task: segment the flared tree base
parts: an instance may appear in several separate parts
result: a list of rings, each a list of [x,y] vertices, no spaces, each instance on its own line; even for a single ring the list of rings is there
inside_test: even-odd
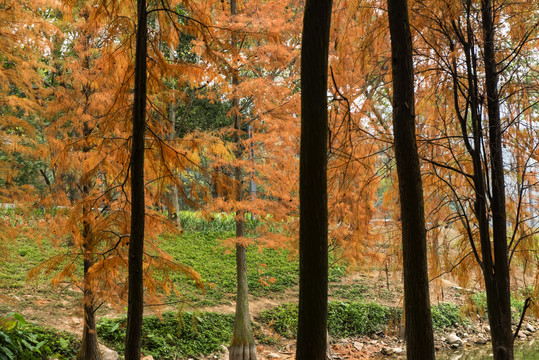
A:
[[[234,345],[230,346],[229,351],[229,360],[256,360],[257,356],[256,345],[254,344],[250,344],[248,345]]]

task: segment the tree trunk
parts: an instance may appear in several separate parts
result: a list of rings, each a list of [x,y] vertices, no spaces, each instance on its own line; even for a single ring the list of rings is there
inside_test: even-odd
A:
[[[246,248],[240,244],[236,244],[236,253],[237,286],[236,303],[236,308],[233,332],[231,342],[229,356],[229,360],[257,360],[257,354],[255,341],[251,326],[248,297],[247,271],[246,256]],[[241,159],[243,152],[241,144],[241,120],[238,112],[240,107],[239,100],[235,93],[232,100],[234,132],[234,141],[237,147],[235,153],[236,159]],[[243,181],[242,170],[240,166],[234,166],[235,192],[235,199],[240,203],[243,199]],[[243,238],[245,235],[245,230],[244,211],[236,211],[236,238]],[[232,85],[235,87],[239,85],[239,76],[236,68],[232,69]],[[231,16],[237,15],[236,0],[231,0],[230,3]],[[234,48],[237,42],[235,34],[233,32],[231,41]],[[234,52],[233,56],[236,57],[238,54]]]
[[[101,356],[99,351],[97,334],[93,292],[89,283],[88,274],[88,270],[93,264],[92,255],[85,251],[84,268],[84,282],[83,297],[84,319],[82,340],[81,345],[81,349],[77,357],[77,360],[101,360]]]
[[[494,260],[493,267],[484,269],[484,273],[493,273],[489,277],[491,290],[487,289],[488,316],[490,325],[494,358],[498,360],[510,360],[514,359],[513,348],[513,338],[511,322],[510,283],[506,221],[504,171],[503,167],[502,146],[502,136],[500,116],[498,86],[498,76],[496,65],[494,39],[494,12],[492,0],[481,0],[484,44],[484,52],[485,74],[489,131],[489,144],[491,168],[492,190],[491,206],[492,210],[492,238],[494,254]],[[488,279],[485,275],[485,284]]]
[[[388,0],[388,10],[392,55],[393,95],[393,123],[395,152],[399,186],[402,226],[405,320],[405,330],[407,349],[407,359],[435,360],[434,346],[430,308],[424,211],[422,183],[415,133],[414,74],[412,55],[412,45],[408,14],[407,0]]]
[[[166,202],[167,211],[168,215],[168,220],[175,222],[180,227],[179,210],[179,196],[177,184],[173,183],[169,185],[167,193],[168,193],[168,198]],[[170,129],[167,137],[169,141],[174,139],[176,135],[176,127],[174,103],[175,102],[171,101],[169,107],[169,111],[168,118]]]
[[[322,360],[326,358],[327,346],[327,303],[328,281],[328,238],[327,179],[327,150],[328,128],[327,90],[328,68],[328,53],[332,0],[320,1],[307,0],[305,4],[301,56],[301,133],[300,156],[300,232],[299,236],[300,268],[298,331],[296,359],[301,360]]]
[[[125,359],[130,360],[140,360],[143,307],[143,258],[145,211],[144,186],[144,141],[145,127],[146,93],[147,22],[146,5],[146,0],[137,0],[138,22],[136,40],[135,78],[132,148],[131,159],[131,231],[129,245],[128,274],[128,302]]]
[[[101,360],[101,356],[99,352],[94,305],[95,301],[92,287],[89,275],[89,270],[94,263],[94,243],[90,225],[85,218],[90,214],[85,203],[82,210],[83,212],[83,251],[84,255],[83,266],[83,304],[84,314],[83,333],[80,352],[77,356],[77,360]],[[83,201],[87,201],[87,197],[89,194],[89,189],[88,185],[83,185]],[[87,137],[89,130],[85,123],[84,129]]]

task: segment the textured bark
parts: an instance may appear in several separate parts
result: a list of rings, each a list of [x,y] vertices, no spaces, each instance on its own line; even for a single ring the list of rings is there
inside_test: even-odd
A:
[[[144,189],[144,143],[146,100],[146,79],[147,33],[146,0],[137,0],[138,22],[136,40],[135,71],[135,80],[132,147],[131,160],[131,230],[129,246],[128,273],[128,303],[127,322],[125,360],[140,360],[143,307],[143,259],[144,237],[145,208]]]
[[[408,15],[407,0],[388,0],[388,10],[392,55],[393,95],[393,119],[394,141],[399,188],[402,224],[403,265],[404,273],[405,332],[407,351],[407,359],[435,360],[429,295],[425,224],[422,182],[415,134],[414,73],[412,55],[412,43]]]
[[[93,248],[93,242],[90,225],[87,221],[83,221],[83,249],[84,253],[83,268],[83,303],[84,315],[83,332],[81,344],[81,350],[77,356],[77,360],[101,360],[101,356],[99,351],[96,324],[94,304],[94,296],[89,277],[89,270],[94,263]],[[83,185],[83,197],[87,196],[89,192],[88,185]],[[83,205],[83,218],[88,214],[87,207]]]
[[[484,42],[484,55],[489,133],[489,145],[491,168],[492,190],[491,204],[492,218],[492,239],[494,254],[494,262],[493,267],[483,269],[485,274],[492,272],[492,276],[488,276],[491,284],[487,285],[487,276],[485,276],[485,283],[487,287],[487,300],[489,321],[490,325],[494,358],[498,360],[510,360],[514,359],[513,348],[513,338],[511,322],[510,283],[506,222],[504,171],[503,167],[502,142],[498,87],[498,75],[496,67],[494,36],[494,12],[492,0],[483,0],[481,4]]]
[[[238,244],[236,248],[237,284],[236,307],[234,325],[229,355],[229,360],[257,360],[257,355],[255,341],[251,326],[248,298],[247,273],[246,262],[246,248]],[[237,229],[237,234],[244,232],[244,221],[238,221],[236,225]]]
[[[83,304],[84,312],[84,317],[83,332],[81,344],[81,350],[77,356],[77,360],[101,360],[101,356],[99,351],[97,334],[93,292],[90,285],[87,280],[89,268],[93,265],[93,262],[90,255],[86,253],[84,263],[84,283],[83,296],[84,306]]]
[[[297,349],[296,356],[297,360],[322,360],[326,358],[327,346],[327,302],[328,280],[328,238],[327,179],[327,150],[328,128],[327,90],[328,68],[328,53],[332,0],[320,1],[307,0],[305,4],[301,56],[301,134],[300,157],[300,233],[299,237],[300,265],[300,283]]]

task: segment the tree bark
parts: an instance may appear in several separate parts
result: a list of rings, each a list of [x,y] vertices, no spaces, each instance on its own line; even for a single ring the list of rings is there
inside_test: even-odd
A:
[[[402,226],[402,235],[404,282],[405,331],[407,349],[407,359],[420,359],[424,360],[435,359],[429,294],[424,207],[421,173],[416,141],[415,126],[414,73],[412,54],[412,44],[408,13],[407,0],[388,0],[389,27],[391,36],[393,91],[393,124],[395,152],[399,186]]]
[[[332,0],[320,1],[307,0],[305,4],[301,56],[301,133],[300,156],[300,232],[299,236],[300,268],[298,335],[296,356],[297,360],[322,360],[326,358],[327,346],[327,303],[328,281],[328,237],[327,180],[327,151],[328,129],[327,87],[328,71],[328,53]]]
[[[89,251],[85,251],[84,260],[84,276],[83,299],[84,317],[82,341],[81,342],[81,350],[77,356],[77,360],[101,360],[101,355],[99,351],[98,340],[96,328],[96,322],[94,304],[94,298],[93,291],[89,282],[88,275],[88,271],[93,264],[93,257]]]
[[[143,258],[145,211],[144,186],[144,145],[146,98],[146,83],[147,31],[146,0],[137,0],[138,22],[136,40],[135,71],[135,79],[131,165],[131,231],[129,245],[128,274],[128,303],[127,322],[125,360],[140,360],[143,307]]]
[[[99,351],[96,327],[96,322],[94,305],[95,303],[94,295],[90,279],[89,271],[94,263],[94,243],[90,225],[86,219],[89,214],[88,208],[85,203],[83,206],[83,246],[83,306],[84,313],[83,332],[81,344],[81,350],[77,356],[77,360],[101,360],[101,356]],[[83,193],[83,201],[87,201],[87,197],[89,194],[89,188],[87,184],[82,185]],[[84,129],[87,130],[87,125]]]
[[[489,321],[490,325],[494,358],[498,360],[510,360],[514,359],[513,348],[513,338],[511,322],[510,282],[507,239],[504,176],[502,149],[502,142],[498,87],[498,76],[496,65],[494,38],[494,9],[492,0],[481,0],[484,47],[485,76],[487,100],[487,107],[489,130],[489,146],[491,167],[492,193],[491,207],[492,215],[492,239],[494,254],[494,262],[492,267],[484,269],[484,273],[492,273],[492,276],[488,276],[490,284],[487,285],[487,276],[485,276],[485,283],[487,287],[487,300]]]

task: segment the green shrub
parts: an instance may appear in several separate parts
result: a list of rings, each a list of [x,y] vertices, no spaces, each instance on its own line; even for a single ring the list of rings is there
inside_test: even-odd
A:
[[[461,314],[460,309],[457,305],[450,303],[443,303],[438,305],[431,308],[432,320],[433,325],[434,329],[439,330],[446,328],[455,326],[463,321]]]
[[[464,313],[469,316],[476,314],[483,318],[483,319],[487,319],[488,313],[487,299],[486,292],[479,292],[473,294],[469,297],[468,302],[464,307]],[[514,296],[512,294],[511,299],[512,312],[511,315],[513,321],[518,321],[522,313],[524,307],[525,299],[522,295],[518,295]]]
[[[333,336],[343,338],[354,336],[367,335],[384,330],[388,323],[397,321],[400,317],[400,310],[372,303],[349,302],[336,301],[328,303],[328,327],[329,333]],[[275,308],[263,312],[260,316],[260,321],[274,329],[279,334],[288,338],[294,338],[297,333],[297,324],[298,308],[297,304],[284,304]]]
[[[262,312],[259,317],[259,321],[267,325],[280,335],[289,338],[295,338],[297,333],[298,317],[298,304],[287,303]]]
[[[337,301],[335,302],[330,302],[328,308],[328,328],[330,335],[342,338],[356,336],[367,335],[385,330],[386,327],[389,323],[398,321],[400,317],[400,310],[380,305],[376,303],[346,302]]]
[[[222,344],[227,344],[230,340],[234,319],[234,315],[227,315],[211,313],[198,314],[196,313],[184,312],[180,314],[169,312],[163,314],[161,320],[156,316],[144,317],[141,342],[142,352],[146,355],[151,355],[157,359],[175,359],[179,357],[193,357],[218,351]],[[121,353],[124,349],[126,318],[102,319],[97,326],[99,336],[112,348]]]
[[[18,314],[13,314],[12,316],[0,318],[0,360],[22,360],[47,359],[53,357],[59,359],[69,359],[75,357],[80,347],[80,342],[75,336],[55,330],[37,326],[27,323],[22,315]]]

